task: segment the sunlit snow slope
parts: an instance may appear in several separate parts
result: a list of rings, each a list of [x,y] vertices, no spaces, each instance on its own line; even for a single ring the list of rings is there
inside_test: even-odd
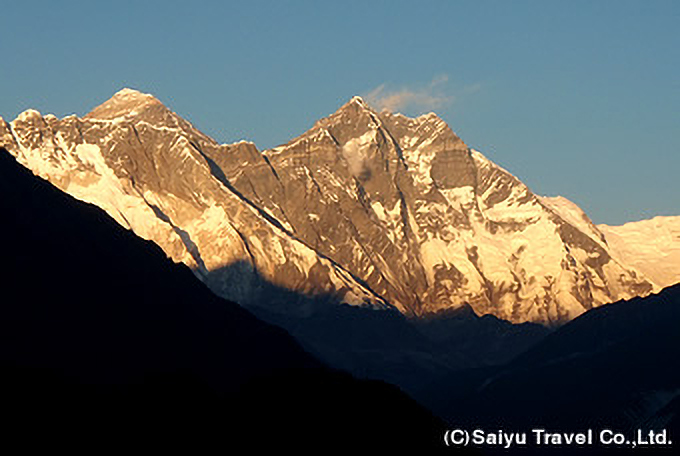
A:
[[[533,321],[548,324],[566,322],[594,306],[650,293],[659,280],[621,248],[612,249],[606,229],[594,226],[578,207],[566,200],[538,197],[514,176],[469,147],[433,112],[416,118],[374,110],[357,96],[331,115],[318,121],[310,130],[286,144],[263,152],[248,142],[220,146],[151,96],[126,88],[83,118],[44,116],[28,110],[8,124],[0,119],[0,142],[26,167],[77,198],[99,205],[124,226],[159,244],[172,259],[186,263],[218,294],[250,306],[270,301],[275,311],[311,312],[310,300],[296,307],[289,302],[271,299],[272,287],[318,298],[315,302],[340,303],[397,309],[408,315],[421,315],[470,304],[478,314],[491,314],[515,322]]]

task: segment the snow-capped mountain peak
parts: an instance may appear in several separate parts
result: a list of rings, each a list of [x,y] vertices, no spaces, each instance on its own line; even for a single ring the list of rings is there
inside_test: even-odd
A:
[[[375,110],[355,96],[334,113],[316,122],[313,128],[284,145],[261,152],[249,141],[221,146],[148,94],[125,88],[83,118],[48,119],[30,112],[10,124],[0,122],[0,143],[23,164],[72,195],[101,206],[119,222],[161,246],[172,259],[186,263],[217,293],[247,305],[269,302],[275,310],[290,311],[290,304],[277,301],[271,291],[281,287],[315,299],[302,301],[295,311],[310,311],[310,302],[341,303],[398,309],[407,315],[422,315],[470,304],[478,314],[492,314],[514,322],[532,321],[550,324],[566,321],[594,306],[651,292],[652,284],[639,269],[630,268],[621,255],[613,255],[602,233],[578,207],[566,200],[537,197],[517,178],[467,146],[436,113],[429,113],[415,118]]]
[[[123,117],[133,117],[146,109],[156,106],[157,107],[163,106],[161,102],[152,95],[143,93],[134,89],[124,88],[116,93],[108,100],[95,108],[84,117],[90,119],[110,120]]]
[[[634,268],[653,282],[657,290],[670,285],[680,282],[680,216],[658,216],[653,219],[627,223],[621,226],[598,225],[597,227],[605,236],[614,256],[624,263]]]
[[[351,98],[349,103],[355,103],[365,109],[371,109],[361,96],[356,96],[356,95]]]

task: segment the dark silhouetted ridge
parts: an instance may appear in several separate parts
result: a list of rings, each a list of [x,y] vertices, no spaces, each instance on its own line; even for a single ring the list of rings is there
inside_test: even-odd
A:
[[[251,449],[274,448],[397,446],[439,447],[442,424],[398,389],[384,383],[354,380],[350,375],[328,369],[299,346],[284,330],[262,322],[239,306],[215,296],[183,265],[173,264],[155,244],[137,238],[96,207],[75,200],[21,166],[4,150],[0,150],[0,234],[4,243],[0,314],[0,362],[1,394],[4,442],[21,443],[24,449],[81,450],[94,455],[124,449],[203,451],[207,449],[223,451],[247,444]]]
[[[512,423],[513,428],[530,430],[535,427],[572,432],[577,429],[614,429],[632,436],[640,428],[646,435],[650,429],[659,432],[665,428],[672,437],[671,441],[676,442],[679,436],[680,368],[677,361],[680,355],[680,284],[664,289],[658,294],[607,305],[591,310],[552,333],[512,361],[502,366],[461,372],[431,386],[424,401],[440,414],[455,422],[495,429]],[[636,450],[646,454],[653,450],[675,454],[678,449],[674,447],[648,447]],[[596,445],[577,454],[598,454],[607,449]],[[629,448],[612,449],[612,453],[628,454]]]

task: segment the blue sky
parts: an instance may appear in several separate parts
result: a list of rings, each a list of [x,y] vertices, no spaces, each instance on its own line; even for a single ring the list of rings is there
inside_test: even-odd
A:
[[[680,1],[479,1],[385,2],[186,2],[116,1],[11,2],[0,7],[3,29],[0,39],[0,116],[11,119],[28,107],[60,116],[85,113],[124,86],[151,93],[221,143],[249,139],[262,148],[274,147],[307,130],[318,118],[330,114],[356,93],[410,115],[435,110],[463,140],[523,180],[539,195],[562,195],[578,203],[598,223],[618,224],[659,215],[680,215]]]

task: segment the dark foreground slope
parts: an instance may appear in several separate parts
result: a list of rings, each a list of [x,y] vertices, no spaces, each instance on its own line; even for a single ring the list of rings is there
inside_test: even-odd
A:
[[[345,370],[360,378],[379,379],[398,386],[409,394],[414,394],[439,379],[447,377],[460,370],[504,364],[541,340],[551,331],[547,328],[533,323],[513,324],[490,315],[478,317],[469,306],[458,309],[417,318],[408,318],[396,311],[367,309],[353,306],[318,306],[316,311],[304,316],[275,313],[252,307],[252,311],[261,319],[284,328],[291,334],[310,352],[333,367]],[[291,291],[279,289],[275,293],[283,296]]]
[[[440,445],[441,423],[394,387],[378,382],[357,381],[345,374],[330,370],[310,356],[284,331],[259,321],[245,310],[212,294],[185,266],[172,264],[158,247],[123,229],[101,210],[67,196],[16,163],[6,151],[0,149],[0,237],[3,243],[3,266],[0,276],[0,395],[2,422],[11,423],[0,430],[4,442],[20,443],[26,450],[37,447],[86,451],[97,454],[113,449],[215,448],[225,450],[246,442],[251,448],[366,445],[427,447]]]
[[[424,392],[421,399],[453,423],[496,430],[530,430],[536,427],[574,432],[586,429],[602,430],[607,428],[621,431],[627,436],[634,436],[639,428],[644,432],[667,430],[673,446],[647,446],[637,450],[641,455],[655,449],[677,454],[680,437],[679,417],[680,407],[680,284],[663,290],[659,294],[603,306],[590,311],[559,329],[519,357],[502,367],[459,373]],[[614,449],[626,455],[630,448],[625,445]],[[594,451],[603,449],[597,445],[587,450]]]

